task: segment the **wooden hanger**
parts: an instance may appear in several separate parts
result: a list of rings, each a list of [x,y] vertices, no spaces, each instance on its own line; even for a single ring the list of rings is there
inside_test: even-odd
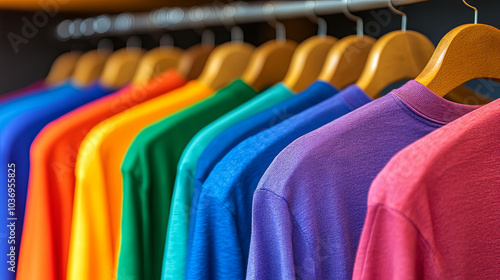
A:
[[[500,30],[490,25],[478,24],[467,24],[458,27],[446,34],[440,42],[428,64],[416,80],[421,83],[440,96],[444,96],[453,89],[468,81],[482,78],[500,80]]]
[[[296,92],[300,92],[306,88],[317,79],[322,69],[324,63],[329,51],[338,40],[336,38],[329,36],[314,36],[299,44],[292,58],[289,68],[283,81],[289,88]]]
[[[365,66],[369,54],[372,47],[376,41],[373,37],[365,36],[351,35],[339,40],[330,50],[326,58],[325,63],[318,78],[319,79],[327,81],[339,89],[342,89],[349,85],[353,84],[361,75]]]
[[[127,47],[116,51],[110,55],[104,67],[101,77],[101,81],[104,86],[111,88],[119,88],[132,81],[132,79],[135,73],[140,60],[145,52],[143,49],[134,47]]]
[[[209,56],[213,50],[213,45],[204,44],[202,43],[193,46],[184,51],[180,59],[178,69],[181,74],[189,80],[192,80],[198,78],[204,68]]]
[[[228,42],[215,48],[210,55],[203,70],[198,79],[199,82],[213,89],[217,90],[228,84],[228,83],[237,78],[243,73],[249,61],[255,46],[242,42]]]
[[[73,73],[78,60],[82,53],[76,51],[72,51],[59,55],[52,64],[48,74],[45,80],[46,83],[52,85],[56,85],[61,83],[67,79],[70,78]]]
[[[141,58],[133,79],[133,84],[140,84],[145,83],[152,79],[155,76],[170,68],[177,68],[181,59],[182,53],[183,52],[180,48],[172,47],[160,46],[149,51]]]
[[[86,86],[93,82],[97,80],[101,74],[104,67],[106,61],[111,53],[111,51],[104,49],[97,49],[86,52],[82,55],[78,60],[75,67],[74,74],[72,75],[72,79],[74,83],[80,86]]]
[[[311,4],[312,6],[312,15],[308,17],[318,25],[318,35],[310,38],[299,44],[292,58],[291,64],[283,81],[289,88],[296,92],[300,92],[306,88],[317,79],[320,74],[329,51],[338,40],[338,39],[327,35],[327,24],[325,20],[316,16],[314,11],[315,9],[315,5],[314,1],[306,2],[306,5]]]
[[[463,85],[454,89],[444,96],[447,99],[454,102],[463,104],[478,105],[484,105],[490,103],[492,100],[489,98],[480,94],[476,94],[476,92],[470,88],[465,85]]]
[[[280,81],[282,81],[286,74],[295,50],[297,46],[296,42],[288,40],[280,41],[282,40],[273,40],[267,42],[260,46],[255,50],[245,71],[242,76],[242,79],[248,84],[258,91],[261,91],[270,86]]]
[[[285,25],[275,19],[268,23],[276,30],[276,39],[267,42],[258,47],[254,52],[248,66],[242,76],[242,78],[245,82],[258,91],[261,91],[269,87],[278,82],[282,81],[286,74],[295,50],[297,46],[297,42],[291,41],[286,39],[286,30]],[[267,3],[264,7],[264,9],[271,10],[271,12],[275,17],[274,10],[275,8],[273,4]]]
[[[383,89],[392,84],[399,81],[413,79],[420,73],[427,63],[432,55],[434,47],[431,41],[423,35],[414,31],[393,31],[380,38],[373,46],[362,74],[356,84],[373,98],[377,98]]]
[[[376,40],[372,37],[364,36],[364,25],[363,20],[361,17],[353,15],[349,10],[349,0],[344,0],[345,5],[343,11],[344,15],[356,23],[357,34],[343,38],[336,43],[329,52],[322,70],[318,79],[325,80],[339,89],[342,89],[355,82],[360,77],[365,65],[372,46],[375,44]]]

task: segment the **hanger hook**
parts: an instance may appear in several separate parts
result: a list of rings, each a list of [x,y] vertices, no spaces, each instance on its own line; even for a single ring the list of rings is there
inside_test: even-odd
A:
[[[281,42],[285,42],[286,40],[286,30],[285,25],[277,20],[276,16],[274,10],[275,12],[274,4],[270,2],[267,2],[263,7],[263,12],[266,13],[273,15],[273,19],[268,21],[268,24],[274,28],[276,32],[276,41]]]
[[[478,9],[474,6],[471,5],[466,2],[466,0],[463,0],[463,3],[474,10],[475,11],[475,15],[474,24],[477,24],[478,22]]]
[[[351,0],[343,0],[345,4],[345,5],[343,8],[343,12],[346,17],[357,23],[356,30],[357,35],[361,37],[364,36],[364,23],[362,18],[358,16],[352,14],[349,9],[349,1]]]
[[[227,24],[232,25],[230,30],[231,34],[231,42],[235,43],[238,42],[243,42],[244,38],[244,34],[242,29],[237,24],[234,17],[237,11],[237,7],[231,5],[227,5],[223,8],[222,13],[222,15],[225,21],[231,21],[231,22]]]
[[[318,33],[317,35],[321,37],[326,37],[327,33],[327,21],[322,18],[317,16],[315,10],[316,3],[313,1],[307,1],[306,0],[305,5],[306,10],[311,8],[311,12],[307,17],[309,20],[318,25]]]
[[[132,36],[128,38],[126,42],[126,47],[127,49],[134,48],[141,48],[142,44],[142,41],[140,37],[138,36]]]
[[[112,52],[114,47],[113,44],[113,43],[110,39],[106,38],[103,38],[99,40],[97,44],[97,51],[100,52],[106,52],[110,51]]]
[[[210,7],[194,7],[189,9],[188,16],[191,22],[191,27],[203,29],[201,33],[201,45],[214,46],[215,44],[215,34],[211,29],[207,29],[204,23],[205,19],[210,16],[211,12]]]
[[[402,31],[406,31],[407,29],[407,15],[401,11],[396,9],[393,5],[392,2],[392,0],[388,0],[388,5],[391,10],[395,13],[402,16],[402,22],[401,29]]]
[[[159,42],[159,47],[163,47],[161,48],[168,47],[174,47],[174,40],[173,36],[168,33],[165,33],[160,37]]]

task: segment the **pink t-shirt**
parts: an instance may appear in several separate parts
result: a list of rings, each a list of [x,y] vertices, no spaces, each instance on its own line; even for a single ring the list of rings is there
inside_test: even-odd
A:
[[[356,257],[353,279],[499,279],[500,275],[500,100],[497,100],[433,132],[399,152],[391,160],[373,182],[368,195],[368,210]]]

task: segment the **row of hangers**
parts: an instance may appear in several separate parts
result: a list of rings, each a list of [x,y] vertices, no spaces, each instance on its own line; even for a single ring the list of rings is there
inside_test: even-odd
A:
[[[481,78],[500,79],[500,30],[492,26],[477,23],[477,9],[463,0],[465,4],[474,9],[476,13],[475,23],[459,26],[444,36],[436,48],[426,36],[418,32],[406,30],[406,14],[399,11],[388,1],[389,8],[403,17],[401,30],[390,32],[377,40],[363,34],[363,20],[349,12],[347,0],[343,0],[345,4],[344,14],[357,23],[358,34],[339,39],[326,35],[326,22],[315,15],[310,16],[318,25],[318,34],[299,44],[286,38],[283,24],[275,20],[272,24],[276,30],[276,39],[267,42],[256,48],[242,41],[242,31],[236,25],[231,28],[232,40],[217,47],[205,42],[184,50],[171,46],[161,46],[146,52],[142,48],[128,46],[114,52],[99,48],[82,54],[71,52],[61,55],[53,64],[46,80],[50,83],[56,83],[71,77],[76,84],[85,85],[99,79],[103,85],[117,89],[128,83],[143,84],[166,69],[176,68],[188,79],[196,79],[203,84],[215,89],[219,89],[239,77],[254,88],[260,91],[282,80],[293,91],[300,92],[317,79],[325,80],[341,90],[354,82],[373,98],[378,98],[383,89],[396,82],[415,79],[440,96],[462,103],[472,100],[479,104],[489,103],[488,99],[481,97],[462,85],[468,81]]]

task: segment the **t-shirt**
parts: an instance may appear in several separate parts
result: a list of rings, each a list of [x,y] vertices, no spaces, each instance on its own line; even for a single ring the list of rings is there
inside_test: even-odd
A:
[[[165,71],[146,84],[133,87],[126,87],[115,93],[94,101],[67,114],[45,126],[32,143],[30,158],[30,175],[28,196],[19,262],[19,269],[17,275],[17,280],[26,279],[36,279],[40,275],[44,275],[51,279],[66,279],[66,274],[75,182],[75,177],[74,173],[76,158],[80,144],[90,129],[101,121],[135,105],[162,94],[176,86],[182,86],[184,79],[174,71]],[[177,84],[171,81],[178,80]]]
[[[371,182],[393,155],[413,142],[449,122],[473,110],[478,107],[453,103],[440,97],[418,82],[410,81],[400,88],[349,114],[298,139],[280,153],[263,176],[253,197],[251,249],[247,277],[251,279],[287,279],[294,277],[305,279],[351,279],[358,242],[366,213],[366,199]]]
[[[500,137],[500,100],[497,100],[433,132],[397,153],[377,176],[370,188],[368,196],[368,208],[354,267],[353,279],[498,279],[500,274],[500,170],[498,166],[500,159],[500,148],[498,144]]]
[[[116,276],[117,264],[121,230],[122,194],[122,179],[120,169],[121,164],[127,149],[136,135],[146,126],[160,119],[208,96],[213,93],[213,89],[208,88],[196,81],[190,81],[184,86],[142,103],[130,109],[111,117],[95,126],[84,139],[79,150],[76,165],[76,182],[68,265],[68,279],[108,279]],[[172,83],[176,84],[180,81],[173,79]]]
[[[283,122],[249,138],[242,142],[227,154],[215,167],[203,185],[198,202],[196,219],[190,222],[190,227],[193,226],[193,239],[189,242],[186,275],[188,279],[220,278],[227,279],[240,279],[245,277],[250,239],[252,194],[256,187],[261,176],[277,154],[291,142],[302,135],[331,121],[370,101],[369,97],[355,86],[350,88],[322,102]],[[330,91],[332,94],[338,91],[326,82],[317,81],[306,90]]]
[[[69,83],[63,83],[62,85],[33,93],[22,97],[10,99],[5,102],[0,103],[0,126],[4,126],[11,120],[24,112],[27,112],[34,109],[46,106],[56,101],[67,97],[77,93],[81,89]]]
[[[189,223],[196,219],[196,211],[199,195],[203,184],[215,165],[232,149],[242,141],[279,123],[331,97],[337,91],[307,90],[295,95],[291,98],[263,111],[236,124],[225,130],[215,137],[205,149],[198,161],[193,188],[192,200],[191,205]],[[289,92],[290,90],[284,83],[278,83],[273,89],[277,91]],[[192,227],[189,227],[188,234],[188,239],[192,239],[193,234]]]
[[[49,87],[45,85],[45,84],[43,80],[38,80],[29,85],[17,90],[9,92],[4,94],[0,94],[0,104],[19,98],[29,95],[34,94],[47,89]]]
[[[267,129],[301,112],[306,109],[323,101],[330,97],[332,93],[328,91],[304,91],[289,99],[269,108],[230,127],[222,132],[214,138],[206,148],[200,157],[197,165],[194,185],[200,188],[216,164],[232,149],[238,144],[249,137]],[[284,83],[279,83],[269,89],[275,91],[292,92]]]
[[[208,144],[221,132],[230,126],[293,96],[293,93],[280,83],[268,89],[252,99],[231,111],[205,127],[194,136],[185,148],[179,161],[172,198],[170,214],[165,245],[165,250],[163,258],[162,275],[162,279],[184,279],[184,275],[188,235],[189,213],[192,197],[194,177],[198,160],[200,156]]]
[[[174,187],[177,165],[182,152],[192,137],[203,127],[227,112],[255,96],[257,92],[241,80],[237,79],[211,97],[176,114],[165,118],[149,126],[139,133],[128,150],[122,165],[123,183],[123,200],[122,239],[120,251],[118,271],[118,279],[159,279],[161,275],[162,261],[172,193]]]
[[[7,188],[0,196],[3,201],[10,203],[0,217],[10,225],[2,227],[0,231],[0,250],[5,264],[9,262],[9,268],[16,271],[24,219],[24,214],[28,185],[30,161],[29,154],[31,143],[39,132],[46,124],[73,109],[95,99],[104,96],[112,91],[97,84],[84,90],[77,90],[72,86],[63,94],[42,106],[19,112],[14,118],[2,125],[0,144],[0,162],[5,166],[9,166],[10,171],[1,173],[0,177],[3,182],[7,182],[7,178],[11,179]],[[15,274],[10,270],[4,269],[0,274],[0,279],[15,279]]]

